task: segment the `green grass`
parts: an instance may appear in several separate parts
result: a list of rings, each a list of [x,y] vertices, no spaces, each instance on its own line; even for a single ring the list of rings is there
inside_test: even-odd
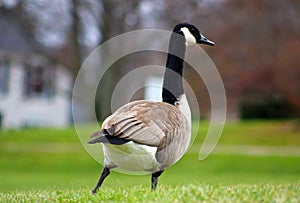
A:
[[[119,187],[113,188],[103,187],[100,192],[95,195],[91,195],[89,189],[72,190],[72,189],[65,190],[49,189],[30,191],[12,191],[4,193],[0,191],[0,198],[4,202],[68,202],[139,202],[190,202],[188,203],[197,202],[300,202],[300,183],[293,184],[275,185],[266,184],[264,185],[248,185],[220,186],[214,186],[203,183],[195,183],[182,186],[162,186],[154,192],[150,191],[147,187],[143,186],[125,187]]]
[[[296,120],[294,121],[285,120],[273,121],[266,121],[254,120],[254,121],[228,122],[225,126],[219,143],[222,144],[251,145],[284,146],[300,146],[300,122]],[[207,123],[205,121],[204,123],[200,122],[200,132],[196,139],[196,143],[202,143],[206,134],[207,127]]]
[[[0,131],[0,202],[97,202],[101,201],[146,202],[197,202],[201,201],[214,202],[299,202],[300,193],[299,189],[300,175],[300,130],[295,121],[253,121],[249,122],[228,123],[225,128],[215,152],[203,161],[198,161],[198,153],[208,126],[205,122],[200,124],[200,131],[192,147],[177,164],[167,169],[160,178],[157,192],[150,192],[150,175],[139,176],[127,175],[114,172],[106,179],[103,186],[98,194],[93,197],[90,193],[99,176],[102,166],[93,159],[83,148],[73,128],[63,129],[31,129]],[[250,146],[248,150],[258,153],[240,153],[244,146]],[[273,153],[284,149],[283,155]],[[266,153],[260,149],[267,149]]]

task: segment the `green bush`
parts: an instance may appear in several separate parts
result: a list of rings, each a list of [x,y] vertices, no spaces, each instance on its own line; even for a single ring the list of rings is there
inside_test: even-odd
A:
[[[263,98],[255,100],[245,100],[241,103],[240,108],[240,118],[243,119],[276,119],[295,118],[296,116],[296,112],[294,108],[290,103],[283,99],[277,99],[273,97],[266,97],[268,98]]]

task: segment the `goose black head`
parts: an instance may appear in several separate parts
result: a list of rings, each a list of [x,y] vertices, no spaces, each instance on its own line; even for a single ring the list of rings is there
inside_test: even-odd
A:
[[[180,34],[184,36],[186,41],[185,43],[186,45],[199,44],[204,44],[212,46],[214,46],[214,42],[213,42],[209,40],[204,36],[202,35],[198,29],[198,28],[191,24],[187,23],[180,23],[176,25],[173,31],[174,32]]]

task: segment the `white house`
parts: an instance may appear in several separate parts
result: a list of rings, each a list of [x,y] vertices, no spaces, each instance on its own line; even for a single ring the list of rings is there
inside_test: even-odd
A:
[[[72,82],[72,78],[71,75],[64,67],[51,63],[44,57],[36,55],[19,55],[6,52],[0,52],[0,126],[3,128],[17,128],[29,126],[38,126],[61,127],[68,125],[70,123],[71,107],[70,94]]]

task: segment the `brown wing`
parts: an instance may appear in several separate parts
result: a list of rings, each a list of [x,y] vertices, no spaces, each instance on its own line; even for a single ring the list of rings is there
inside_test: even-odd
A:
[[[188,125],[185,117],[178,108],[169,104],[161,102],[157,102],[147,101],[142,100],[140,101],[135,101],[123,106],[110,116],[103,122],[102,129],[108,134],[115,137],[136,142],[137,143],[160,147],[167,144],[166,142],[172,142],[172,136],[176,136],[176,130],[184,125]]]

